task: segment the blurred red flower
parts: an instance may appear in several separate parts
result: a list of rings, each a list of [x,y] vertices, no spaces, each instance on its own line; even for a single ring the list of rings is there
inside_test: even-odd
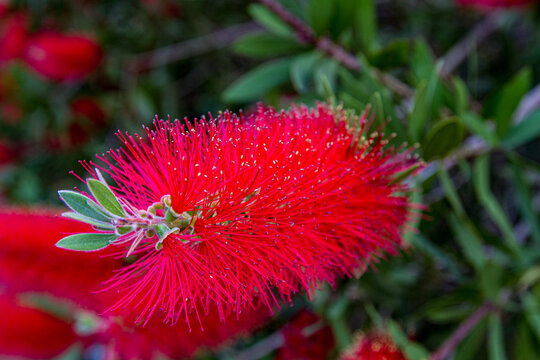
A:
[[[358,337],[353,344],[338,360],[379,360],[383,359],[388,360],[408,360],[402,352],[386,334],[373,333],[365,336],[363,335]]]
[[[69,323],[43,311],[20,304],[14,296],[5,295],[0,295],[0,307],[2,311],[0,318],[0,354],[6,356],[13,356],[38,359],[51,358],[61,353],[77,340],[77,336]]]
[[[93,97],[80,97],[74,100],[70,104],[70,113],[73,118],[81,118],[89,121],[94,125],[98,127],[102,127],[106,125],[106,115],[101,106]]]
[[[54,31],[43,31],[32,35],[28,40],[23,53],[23,58],[28,65],[36,72],[49,79],[59,81],[74,81],[78,80],[94,71],[100,63],[102,58],[102,50],[95,40],[86,35],[70,35],[64,34]]]
[[[17,13],[0,22],[0,63],[8,61],[18,57],[21,55],[24,48],[27,36],[25,16],[21,13]]]
[[[278,351],[275,360],[317,360],[326,359],[329,353],[334,348],[334,338],[330,327],[323,324],[321,319],[314,314],[307,311],[302,311],[290,322],[282,329],[282,334],[284,341],[282,346]]]

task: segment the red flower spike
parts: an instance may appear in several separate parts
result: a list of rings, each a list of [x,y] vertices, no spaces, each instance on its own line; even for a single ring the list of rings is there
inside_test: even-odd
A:
[[[350,119],[343,110],[320,105],[316,108],[296,107],[286,113],[260,107],[258,112],[246,119],[226,112],[213,119],[196,120],[194,124],[156,120],[154,130],[146,129],[146,137],[119,134],[124,148],[109,151],[107,156],[99,156],[101,164],[85,163],[92,176],[102,181],[94,166],[109,174],[116,184],[112,187],[128,216],[114,220],[115,224],[166,223],[168,231],[160,238],[150,236],[144,226],[111,242],[140,258],[132,264],[124,267],[108,282],[110,289],[116,289],[119,297],[114,309],[125,307],[136,308],[141,312],[140,320],[150,317],[155,311],[164,311],[166,322],[175,323],[181,316],[189,320],[189,313],[204,314],[213,303],[222,318],[231,313],[239,313],[259,302],[271,307],[303,290],[311,294],[322,281],[335,285],[337,278],[358,274],[385,253],[394,254],[403,243],[400,233],[407,225],[412,209],[420,207],[408,202],[406,185],[393,181],[396,174],[419,164],[408,149],[401,152],[385,147],[387,141],[381,132],[367,133],[366,114],[358,119]]]
[[[101,62],[102,55],[102,51],[99,45],[91,38],[85,35],[68,35],[52,31],[47,31],[34,34],[29,38],[23,54],[23,58],[28,65],[35,71],[46,78],[58,81],[77,81],[94,71]]]
[[[13,356],[36,359],[51,358],[58,355],[64,351],[78,339],[75,333],[74,333],[70,324],[58,318],[34,308],[27,307],[17,302],[15,297],[4,295],[0,295],[0,307],[2,310],[2,316],[0,316],[0,355],[7,356]]]
[[[380,334],[371,334],[367,336],[361,336],[356,339],[354,343],[339,359],[340,360],[408,360],[407,359],[400,349],[396,347],[392,340],[386,335]]]
[[[284,341],[282,346],[277,353],[275,360],[317,360],[326,359],[329,353],[334,348],[334,340],[332,332],[330,328],[322,324],[322,320],[315,315],[307,311],[303,311],[297,315],[294,319],[283,328],[282,333]]]
[[[94,99],[90,97],[79,97],[70,103],[70,110],[72,118],[82,118],[90,121],[94,126],[98,127],[102,127],[106,125],[107,121],[106,116],[100,104]]]

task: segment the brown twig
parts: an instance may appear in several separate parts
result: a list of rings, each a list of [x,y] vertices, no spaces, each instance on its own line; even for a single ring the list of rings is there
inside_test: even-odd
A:
[[[217,31],[197,38],[185,41],[136,55],[127,65],[130,70],[134,72],[140,72],[164,65],[190,57],[199,55],[228,46],[238,38],[243,35],[260,29],[260,26],[253,22],[249,22],[222,29]]]
[[[461,40],[450,49],[440,60],[442,67],[439,74],[443,77],[447,77],[466,59],[470,52],[477,48],[481,43],[500,27],[501,24],[499,12],[493,12],[489,14],[479,23]]]
[[[293,29],[299,41],[303,43],[315,46],[317,49],[331,57],[347,68],[353,71],[361,71],[361,65],[357,58],[342,47],[336,44],[326,37],[317,38],[311,29],[299,19],[279,3],[275,0],[259,0],[260,3],[264,5]],[[392,90],[397,94],[403,97],[409,98],[414,95],[414,90],[396,78],[375,69],[374,74],[384,85]]]
[[[498,311],[507,303],[511,295],[511,291],[503,291],[497,304],[490,301],[485,302],[463,322],[459,326],[450,336],[431,356],[431,360],[445,360],[451,355],[460,343],[475,327],[485,316]]]

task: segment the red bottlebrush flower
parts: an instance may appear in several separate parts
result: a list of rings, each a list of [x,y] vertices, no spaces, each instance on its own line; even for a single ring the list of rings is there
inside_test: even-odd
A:
[[[407,359],[400,349],[398,349],[391,339],[387,335],[375,334],[371,334],[366,336],[361,336],[356,339],[354,343],[338,360],[379,360],[383,359],[388,360],[407,360]]]
[[[322,325],[321,320],[315,315],[309,312],[305,311],[299,314],[289,323],[283,328],[282,333],[284,341],[282,346],[276,356],[275,360],[316,360],[325,359],[334,346],[334,339],[331,329],[327,326]]]
[[[70,103],[70,111],[73,118],[82,118],[90,121],[94,125],[98,127],[102,127],[106,125],[106,116],[100,104],[94,99],[90,97],[81,97],[76,99]]]
[[[478,6],[484,8],[493,8],[512,7],[528,5],[537,2],[537,0],[458,0],[458,4],[465,6]]]
[[[117,235],[110,243],[140,257],[134,263],[122,268],[109,282],[109,287],[118,290],[118,303],[112,308],[129,307],[140,309],[142,320],[161,308],[167,322],[176,322],[182,314],[187,320],[190,313],[204,313],[214,303],[220,314],[239,312],[259,301],[270,308],[281,299],[290,300],[295,293],[304,290],[310,293],[323,281],[334,285],[338,277],[355,275],[384,253],[395,254],[403,242],[400,232],[407,224],[412,206],[405,195],[407,187],[394,179],[396,174],[419,164],[409,151],[399,152],[385,146],[387,141],[381,131],[366,135],[366,116],[350,119],[343,110],[320,105],[314,109],[299,107],[285,113],[259,107],[259,112],[246,119],[227,112],[219,115],[217,121],[203,119],[184,126],[179,122],[155,121],[155,130],[146,129],[146,138],[119,134],[125,148],[109,151],[107,156],[98,157],[102,164],[85,164],[95,178],[87,181],[88,186],[106,187],[100,174],[90,168],[97,166],[110,175],[116,184],[113,188],[120,202],[110,215]]]
[[[48,79],[60,81],[76,81],[89,74],[97,68],[101,61],[102,55],[102,51],[99,45],[91,38],[85,35],[67,35],[52,31],[47,31],[35,34],[29,38],[23,54],[23,58],[28,65],[35,71]]]
[[[21,13],[17,13],[10,17],[0,25],[0,63],[19,57],[21,55],[25,45],[27,36],[26,25],[26,21],[24,15]]]
[[[2,316],[0,316],[0,355],[39,359],[50,358],[60,354],[76,341],[77,337],[69,323],[37,309],[27,307],[18,303],[15,297],[4,295],[0,295],[0,307],[2,310]]]
[[[92,231],[91,226],[60,217],[50,210],[30,210],[5,208],[0,210],[0,241],[2,245],[0,249],[0,282],[8,292],[13,293],[28,291],[46,292],[62,298],[68,299],[80,306],[101,312],[107,309],[106,305],[111,299],[104,299],[110,294],[90,294],[101,289],[104,278],[110,275],[111,271],[122,265],[122,262],[111,258],[101,258],[95,254],[79,253],[74,254],[53,246],[65,234]]]

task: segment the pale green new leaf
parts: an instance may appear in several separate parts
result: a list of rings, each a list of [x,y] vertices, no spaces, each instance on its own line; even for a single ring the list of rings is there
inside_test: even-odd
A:
[[[71,250],[80,251],[94,251],[102,249],[108,246],[110,242],[115,240],[118,237],[112,233],[83,233],[68,236],[62,239],[56,243],[57,247]]]
[[[117,216],[122,217],[126,215],[123,208],[114,194],[107,185],[95,179],[87,179],[87,185],[90,190],[95,198],[102,207],[109,212]]]

